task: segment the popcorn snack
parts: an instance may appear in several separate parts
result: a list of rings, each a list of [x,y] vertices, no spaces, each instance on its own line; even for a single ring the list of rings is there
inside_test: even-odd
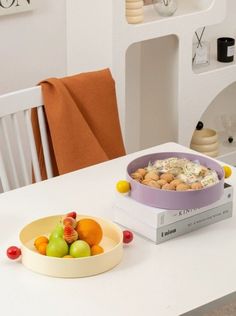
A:
[[[202,165],[197,161],[193,161],[183,158],[173,157],[161,160],[157,160],[153,163],[149,163],[148,165],[138,169],[130,175],[135,180],[145,185],[164,190],[179,191],[199,190],[213,185],[219,182],[219,179],[216,171],[206,167]]]

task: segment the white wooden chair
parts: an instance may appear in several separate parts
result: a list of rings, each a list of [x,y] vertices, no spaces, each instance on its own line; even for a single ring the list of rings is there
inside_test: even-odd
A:
[[[27,185],[32,183],[32,174],[31,170],[33,169],[35,180],[37,182],[41,181],[41,177],[36,149],[30,115],[31,109],[37,107],[38,117],[42,144],[47,175],[50,179],[53,175],[47,136],[43,107],[43,100],[40,86],[22,90],[6,94],[0,96],[0,136],[1,140],[0,147],[0,178],[3,191],[7,191],[22,186]]]

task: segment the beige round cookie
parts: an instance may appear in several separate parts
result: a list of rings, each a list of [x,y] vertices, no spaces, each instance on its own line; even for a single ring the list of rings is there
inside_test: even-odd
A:
[[[178,179],[177,179],[174,180],[169,183],[173,185],[174,185],[175,189],[177,186],[178,185],[182,183],[182,181]]]
[[[201,183],[200,182],[196,182],[191,184],[191,189],[196,190],[202,189],[203,187]]]
[[[151,171],[147,173],[146,172],[145,179],[154,180],[156,181],[159,180],[159,176],[157,172],[155,171]]]
[[[139,173],[137,172],[135,172],[131,174],[131,176],[134,180],[141,181],[143,180],[143,176]]]
[[[169,190],[174,191],[175,189],[175,187],[169,183],[166,183],[166,184],[162,186],[162,190]]]
[[[147,172],[144,168],[140,168],[135,171],[140,174],[144,177]]]
[[[190,189],[191,188],[188,184],[184,183],[180,183],[178,186],[177,184],[176,191],[186,191]]]
[[[165,180],[169,183],[174,180],[174,178],[173,174],[169,173],[165,173],[161,175],[160,178],[161,179]]]
[[[156,182],[162,187],[163,185],[167,184],[167,181],[163,179],[161,179]]]
[[[148,186],[154,187],[160,189],[161,187],[156,181],[152,180],[150,180],[148,184]]]

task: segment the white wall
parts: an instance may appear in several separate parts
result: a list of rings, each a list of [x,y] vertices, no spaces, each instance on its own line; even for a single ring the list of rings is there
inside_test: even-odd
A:
[[[66,0],[35,0],[36,7],[33,11],[0,17],[0,33],[1,37],[0,54],[0,94],[16,90],[33,86],[42,80],[54,76],[58,77],[66,75],[67,68],[66,65]],[[10,173],[10,183],[12,178],[11,169],[9,166],[9,158],[3,148],[5,148],[5,142],[0,134],[0,145],[3,150],[3,156]],[[23,137],[23,142],[25,150],[29,155],[29,149],[25,137]],[[10,124],[7,124],[9,128],[9,138],[11,134]],[[13,147],[15,157],[19,156]],[[21,131],[24,135],[24,129],[21,125]],[[1,183],[0,185],[0,193],[1,191]],[[32,166],[29,166],[30,171]],[[22,180],[20,175],[20,182]]]
[[[1,36],[0,55],[0,94],[11,91],[36,85],[41,80],[53,76],[62,76],[66,74],[66,0],[35,0],[36,7],[33,11],[0,17],[0,32]]]
[[[67,3],[67,57],[68,74],[80,72],[92,71],[113,66],[112,65],[112,0],[87,1],[75,0],[69,0]]]

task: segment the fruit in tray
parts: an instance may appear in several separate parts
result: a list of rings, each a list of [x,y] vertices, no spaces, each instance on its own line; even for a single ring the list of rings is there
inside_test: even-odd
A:
[[[145,166],[134,171],[131,175],[133,179],[145,185],[164,190],[179,191],[198,190],[215,184],[219,182],[218,176],[216,171],[201,165],[198,161],[191,161],[185,158],[173,157],[161,160],[157,160],[153,163],[149,163],[148,166]]]
[[[78,240],[74,242],[73,243],[70,248],[70,255],[75,258],[86,257],[91,255],[91,252],[89,244],[83,240]]]
[[[100,243],[103,234],[101,226],[94,220],[92,219],[85,218],[78,221],[76,229],[78,233],[79,239],[81,239],[87,242],[90,246],[97,245]]]
[[[49,239],[49,241],[55,238],[62,237],[63,237],[64,231],[64,229],[62,225],[61,224],[57,224],[55,228],[51,233]]]
[[[88,218],[84,218],[76,221],[76,212],[70,212],[56,226],[49,236],[49,240],[46,236],[40,236],[35,239],[34,244],[35,248],[40,254],[53,257],[66,258],[75,258],[86,257],[92,255],[97,255],[104,252],[103,248],[98,244],[102,241],[103,233],[102,228],[98,222],[92,219]]]
[[[67,242],[61,237],[57,237],[59,238],[54,238],[50,240],[46,248],[46,254],[47,256],[56,257],[63,257],[67,255],[69,251],[69,248]]]

